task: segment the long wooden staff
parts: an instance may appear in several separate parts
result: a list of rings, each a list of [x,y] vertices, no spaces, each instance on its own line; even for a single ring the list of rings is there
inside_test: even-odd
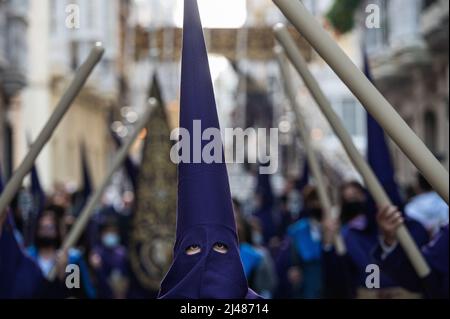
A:
[[[106,176],[105,177],[101,185],[90,198],[88,202],[80,214],[71,230],[64,240],[60,251],[66,251],[74,246],[82,234],[102,197],[103,193],[109,185],[111,179],[114,174],[122,165],[127,156],[130,149],[137,138],[148,123],[152,112],[158,104],[157,100],[153,98],[149,100],[149,106],[145,111],[138,123],[136,125],[133,133],[128,140],[124,143],[115,156]],[[57,267],[53,267],[49,275],[49,280],[54,280],[57,273]]]
[[[9,181],[0,197],[0,221],[2,216],[6,213],[6,209],[14,197],[21,186],[24,178],[30,171],[36,159],[44,147],[51,137],[56,128],[64,116],[83,87],[89,76],[102,57],[104,50],[101,43],[97,43],[86,60],[77,71],[74,78],[57,105],[54,111],[42,130],[34,143],[32,144],[28,153]]]
[[[383,207],[393,204],[378,179],[369,165],[354,144],[352,138],[345,128],[341,120],[332,108],[331,104],[323,92],[318,83],[310,71],[305,60],[302,56],[294,41],[285,27],[278,24],[275,28],[275,33],[278,41],[280,42],[293,65],[303,79],[305,84],[308,88],[322,112],[327,119],[342,144],[353,164],[363,178],[368,189],[379,207]],[[415,269],[420,278],[424,278],[429,275],[430,269],[420,251],[416,245],[406,227],[403,224],[397,231],[397,238]]]
[[[309,131],[304,121],[301,113],[300,106],[296,98],[295,89],[291,81],[289,66],[283,53],[281,47],[276,47],[275,52],[280,68],[284,86],[286,93],[291,104],[291,108],[295,115],[298,130],[306,152],[307,160],[317,187],[319,199],[326,218],[337,218],[333,214],[333,209],[331,200],[325,186],[324,177],[320,168],[318,159],[311,143]],[[334,242],[336,252],[340,255],[344,255],[346,252],[345,244],[340,233],[336,235]]]

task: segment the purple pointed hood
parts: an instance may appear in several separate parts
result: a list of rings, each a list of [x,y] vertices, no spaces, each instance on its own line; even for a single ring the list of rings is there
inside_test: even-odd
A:
[[[209,67],[206,48],[196,0],[185,0],[185,8],[182,61],[181,94],[180,127],[187,129],[191,136],[191,162],[194,162],[193,146],[198,140],[194,142],[193,125],[193,120],[200,120],[203,131],[208,128],[220,129],[213,88]],[[180,163],[179,169],[178,211],[177,236],[181,236],[185,231],[195,225],[201,225],[205,224],[225,226],[236,234],[236,230],[226,165],[222,155],[222,163],[207,164],[203,162],[199,163]],[[210,141],[202,141],[202,150],[205,145]]]
[[[174,249],[174,260],[170,269],[162,283],[159,297],[169,299],[244,299],[249,291],[239,254],[237,235],[226,166],[223,155],[221,163],[206,163],[202,160],[198,163],[194,163],[193,158],[200,155],[192,152],[196,149],[191,147],[190,157],[192,163],[180,163],[178,167],[178,197],[176,243]],[[181,86],[180,127],[190,132],[190,146],[199,143],[199,137],[194,136],[194,121],[201,120],[202,133],[209,128],[220,129],[204,37],[196,0],[184,0],[184,23]],[[211,141],[201,141],[201,149]]]

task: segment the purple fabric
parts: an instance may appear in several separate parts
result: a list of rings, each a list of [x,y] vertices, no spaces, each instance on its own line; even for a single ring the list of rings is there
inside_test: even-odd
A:
[[[243,299],[247,297],[249,290],[239,254],[238,242],[226,166],[223,162],[208,164],[202,162],[197,164],[180,163],[178,167],[179,173],[176,243],[174,249],[174,261],[162,283],[159,298],[164,299]],[[213,128],[220,128],[218,118],[202,28],[196,0],[184,0],[184,27],[182,61],[180,127],[187,129],[191,134],[191,145],[193,145],[193,120],[201,120],[202,129]],[[201,252],[195,255],[186,255],[186,248],[196,244],[201,248]],[[225,255],[212,249],[216,243],[225,244],[229,250]],[[202,141],[202,149],[208,142]]]
[[[245,299],[254,300],[261,299],[261,297],[255,292],[251,289],[248,289],[248,291]]]
[[[13,218],[10,212],[0,228],[0,299],[7,299],[58,298],[64,295],[64,290],[57,281],[50,283],[44,278],[38,265],[24,253],[23,247],[18,243],[15,235],[16,229]],[[3,184],[0,167],[0,195],[3,190]]]
[[[9,218],[2,227],[2,232],[0,238],[0,299],[10,299],[21,298],[28,299],[40,296],[45,281],[38,266],[29,258],[25,255],[16,240],[14,234],[14,230]]]
[[[254,213],[255,217],[258,218],[261,224],[264,241],[265,244],[269,244],[268,243],[272,237],[276,236],[277,232],[277,226],[273,215],[275,199],[273,191],[270,180],[270,175],[266,174],[258,174],[256,192],[256,194],[260,196],[261,201],[259,206]],[[260,165],[263,166],[268,166],[266,165]]]
[[[395,278],[403,286],[410,290],[424,292],[430,297],[435,298],[449,298],[449,227],[447,224],[441,231],[430,243],[422,247],[421,251],[431,269],[431,274],[425,279],[421,281],[413,268],[406,255],[401,247],[397,247],[394,252],[388,255],[386,259],[381,259],[382,250],[379,244],[373,254],[383,271]]]
[[[82,179],[83,183],[82,188],[83,203],[81,206],[81,210],[83,209],[93,191],[93,184],[89,167],[86,148],[85,144],[81,144],[81,157],[82,175]]]
[[[275,299],[287,299],[291,297],[293,287],[290,283],[288,277],[288,271],[290,267],[294,266],[293,258],[294,254],[294,249],[292,241],[287,235],[286,237],[277,248],[271,248],[271,255],[275,263],[275,267],[277,275],[279,281],[277,289],[275,293]]]
[[[343,260],[348,261],[347,265],[350,270],[349,271],[353,276],[353,280],[350,282],[354,290],[358,287],[364,287],[367,276],[365,270],[367,265],[374,263],[374,260],[372,252],[377,245],[379,236],[378,232],[374,232],[369,229],[358,229],[347,225],[342,232],[347,249],[347,257]],[[407,219],[405,224],[414,240],[418,246],[424,245],[428,240],[428,235],[425,229],[420,224],[413,220]],[[396,276],[391,276],[386,272],[381,272],[380,284],[382,288],[394,287],[399,286],[403,286]]]
[[[260,223],[262,228],[262,232],[264,243],[266,246],[268,244],[271,238],[277,235],[277,227],[273,217],[273,212],[272,208],[261,208],[257,210],[256,210],[254,214],[254,216],[258,219]]]
[[[112,299],[114,296],[113,291],[109,283],[110,277],[114,271],[118,271],[121,275],[125,277],[129,277],[129,271],[127,253],[126,249],[122,246],[113,248],[107,248],[102,246],[98,246],[94,248],[94,252],[100,256],[101,260],[101,264],[100,268],[95,270],[97,281],[97,292],[98,298],[103,299]]]
[[[139,168],[131,158],[130,156],[126,156],[124,163],[124,167],[130,182],[133,188],[133,192],[137,190],[137,181],[139,172]],[[118,149],[122,146],[122,142],[119,136],[111,129],[110,128],[110,133],[115,145]]]
[[[399,207],[403,207],[403,201],[400,195],[399,189],[395,179],[394,167],[392,163],[392,159],[388,144],[386,140],[385,134],[382,128],[368,112],[367,117],[367,159],[369,164],[391,199],[393,203]],[[367,54],[364,50],[363,57],[364,55],[364,71],[367,78],[373,82]]]
[[[33,165],[30,174],[31,180],[30,191],[33,201],[33,207],[31,211],[24,229],[25,244],[28,245],[34,244],[35,239],[36,235],[37,223],[45,207],[46,202],[46,198],[44,190],[42,188],[40,180],[38,171],[36,165]]]
[[[307,161],[305,160],[304,164],[303,169],[302,177],[297,181],[295,186],[298,191],[302,192],[304,188],[308,185],[310,181],[309,178],[309,166]]]
[[[3,190],[4,186],[3,181],[2,167],[0,164],[0,195]]]
[[[261,207],[264,208],[272,208],[274,204],[275,200],[269,174],[260,174],[262,173],[258,174],[256,192],[260,197],[261,195]],[[261,164],[260,167],[266,167],[269,165],[267,164]]]

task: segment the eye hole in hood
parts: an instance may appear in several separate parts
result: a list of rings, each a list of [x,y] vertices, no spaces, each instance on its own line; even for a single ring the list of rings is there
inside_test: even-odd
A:
[[[213,249],[215,251],[222,254],[226,254],[228,252],[228,248],[227,245],[226,245],[222,243],[218,242],[219,243],[214,244]]]
[[[194,244],[186,248],[185,253],[190,256],[199,254],[201,251],[201,247],[198,245]]]

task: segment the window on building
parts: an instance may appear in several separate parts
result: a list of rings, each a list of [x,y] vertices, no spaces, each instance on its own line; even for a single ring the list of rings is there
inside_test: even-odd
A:
[[[423,8],[426,9],[437,2],[439,1],[437,0],[425,0],[423,4]]]
[[[86,7],[86,25],[89,31],[95,28],[95,1],[88,1]]]
[[[389,46],[389,32],[390,30],[389,25],[389,21],[388,0],[374,0],[369,2],[377,5],[380,9],[380,28],[373,28],[371,29],[363,27],[366,31],[365,42],[366,47],[369,52],[380,52],[388,46]]]
[[[54,34],[58,33],[58,10],[57,1],[59,0],[51,0],[50,3],[50,26],[49,26],[51,35],[52,34]]]
[[[350,99],[344,99],[342,105],[342,113],[345,125],[347,129],[350,133],[351,135],[355,135],[358,133],[357,130],[357,122],[356,105],[355,101]]]
[[[390,45],[395,48],[399,48],[411,45],[412,44],[417,44],[421,43],[422,35],[421,37],[420,15],[423,4],[423,0],[399,0],[395,1],[390,1],[389,10],[390,21],[389,22],[390,27],[389,34],[390,40]]]
[[[428,147],[432,152],[436,154],[437,150],[437,140],[438,134],[437,121],[436,114],[432,111],[427,111],[424,115],[424,125],[425,129],[424,134],[425,138],[425,142]]]
[[[382,43],[385,45],[389,45],[389,36],[390,32],[389,23],[390,21],[388,12],[389,12],[388,8],[389,8],[388,0],[380,0],[381,18],[381,29],[380,29],[382,33]]]
[[[308,10],[314,15],[316,16],[318,14],[317,5],[317,1],[315,0],[304,0],[303,3]]]
[[[350,97],[346,97],[334,103],[333,107],[336,112],[340,117],[345,127],[350,134],[355,137],[358,136],[365,136],[365,113],[363,109],[356,99]]]
[[[70,61],[71,69],[75,71],[78,68],[79,64],[79,43],[75,41],[72,41],[70,44]]]

